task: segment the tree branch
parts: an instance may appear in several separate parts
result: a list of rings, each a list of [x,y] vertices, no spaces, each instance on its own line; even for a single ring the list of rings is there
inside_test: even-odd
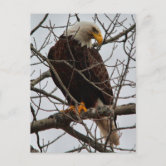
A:
[[[100,152],[113,152],[106,149],[104,149],[103,145],[94,141],[89,137],[82,134],[75,130],[71,127],[69,126],[70,127],[66,127],[62,129],[64,130],[69,134],[77,139],[82,141],[86,143],[95,149]]]
[[[62,112],[61,112],[50,116],[50,117],[41,120],[35,121],[34,120],[31,124],[31,133],[38,132],[36,131],[41,131],[53,128],[59,128],[63,129],[67,127],[65,126],[69,126],[72,121],[78,121],[78,118],[76,114],[72,112],[67,113],[65,114]],[[117,106],[115,109],[115,111],[107,106],[99,107],[97,109],[91,108],[86,112],[83,112],[81,113],[79,118],[84,119],[98,119],[102,117],[108,116],[119,115],[124,115],[135,114],[136,112],[135,104],[126,104],[128,105]],[[66,129],[65,131],[67,132]]]
[[[136,105],[132,103],[129,103],[129,104],[118,106],[115,108],[115,115],[123,115],[136,114]]]
[[[38,25],[31,31],[30,35],[31,35],[41,26],[48,16],[48,13],[47,13]]]
[[[68,103],[58,97],[46,92],[45,90],[44,92],[44,90],[33,87],[31,87],[31,90],[44,95],[47,97],[50,97],[62,103],[63,104],[68,105]]]
[[[51,77],[51,74],[49,70],[43,73],[38,77],[35,79],[31,81],[31,87],[35,86],[35,85],[41,81],[46,78]]]

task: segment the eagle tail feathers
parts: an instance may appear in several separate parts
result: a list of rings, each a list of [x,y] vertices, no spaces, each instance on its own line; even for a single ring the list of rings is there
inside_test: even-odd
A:
[[[112,145],[110,146],[115,146],[119,145],[119,140],[120,136],[118,132],[119,131],[114,131],[110,132],[110,128],[111,126],[111,130],[115,130],[116,128],[115,121],[110,119],[107,118],[109,117],[104,117],[104,118],[99,120],[95,120],[95,122],[99,128],[102,136],[106,140],[108,139],[107,145],[108,144]],[[103,106],[103,104],[101,100],[98,100],[96,106]],[[108,137],[110,138],[107,138]]]

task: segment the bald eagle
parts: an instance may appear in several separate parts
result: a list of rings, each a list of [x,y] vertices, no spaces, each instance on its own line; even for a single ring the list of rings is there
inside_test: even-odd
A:
[[[99,45],[102,44],[103,39],[99,27],[95,23],[87,22],[79,22],[65,30],[65,32],[61,35],[59,39],[56,43],[50,50],[48,54],[48,59],[50,59],[53,66],[55,70],[58,74],[63,84],[63,85],[59,82],[52,70],[50,70],[54,82],[59,88],[62,92],[68,101],[69,105],[73,105],[75,104],[70,95],[68,95],[63,86],[65,86],[74,99],[76,99],[79,103],[83,103],[87,109],[93,107],[104,105],[112,105],[113,101],[113,94],[110,82],[108,73],[101,57],[99,53],[96,49],[92,47],[91,39],[95,39]],[[101,132],[101,135],[106,139],[110,130],[110,125],[114,130],[116,127],[115,122],[110,120],[106,119],[96,120],[96,122]],[[111,145],[119,145],[119,137],[117,132],[113,130],[108,141]],[[84,107],[80,107],[81,109]]]

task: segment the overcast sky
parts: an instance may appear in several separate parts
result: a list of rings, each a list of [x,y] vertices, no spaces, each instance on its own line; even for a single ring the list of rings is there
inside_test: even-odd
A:
[[[79,142],[74,138],[73,138],[67,134],[64,136],[48,148],[48,152],[64,152],[78,147]],[[136,129],[121,131],[122,135],[120,139],[120,146],[118,147],[131,149],[131,148],[135,147],[136,143]],[[66,25],[68,18],[68,14],[50,14],[43,25],[49,25],[49,20],[56,26],[61,26]],[[39,28],[32,36],[31,41],[34,45],[34,37],[36,42],[38,50],[47,36],[49,31],[44,28]],[[54,139],[58,136],[63,133],[63,130],[52,129],[50,130],[39,132],[41,140],[44,138],[45,143]],[[119,127],[131,126],[136,123],[136,115],[131,115],[129,116],[122,116],[117,118],[117,122]],[[120,43],[117,48],[114,52],[113,56],[110,61],[106,63],[110,65],[114,65],[117,59],[126,60],[127,56],[126,56]],[[31,66],[31,79],[38,77],[41,73],[48,70],[48,68],[42,64],[36,65]],[[109,57],[112,51],[113,43],[105,45],[101,48],[100,53],[103,59],[104,60]],[[45,14],[31,14],[31,30],[41,21]],[[42,81],[40,86],[43,87],[47,84],[45,90],[49,92],[55,88],[55,86],[51,78],[49,78]],[[136,93],[136,88],[126,87],[121,90],[120,96],[128,96],[132,95]],[[47,99],[42,98],[41,107],[45,109],[51,109],[49,110],[55,109],[54,105],[50,103]],[[127,18],[126,22],[123,24],[127,27],[130,27],[133,23],[131,15],[125,15],[121,15],[120,20]],[[93,14],[79,14],[80,20],[83,21],[88,21],[93,22]],[[52,43],[51,43],[45,48],[40,52],[44,55],[47,56],[49,50],[55,43],[54,37],[52,35],[51,39]],[[45,118],[54,113],[55,112],[48,112],[40,111],[37,118],[40,119]],[[127,77],[129,80],[136,81],[136,76],[135,69],[130,70]],[[132,98],[132,99],[123,100],[118,100],[118,105],[136,102],[136,100]],[[99,14],[99,19],[103,22],[105,26],[109,25],[109,21],[103,14]],[[37,149],[36,138],[35,134],[31,134],[31,143],[33,147]],[[65,28],[58,28],[53,31],[59,37],[63,32]],[[80,132],[85,133],[84,129],[80,124],[74,127],[80,131]],[[58,89],[54,94],[60,98],[64,99],[64,97]],[[31,64],[38,62],[38,61],[34,56],[31,60]],[[72,23],[76,22],[76,18],[72,17],[70,21]],[[120,27],[117,32],[113,36],[117,34],[123,30]],[[93,122],[86,120],[85,122],[89,125]],[[110,18],[113,18],[115,15],[108,14]],[[36,93],[32,92],[31,96],[36,96]],[[108,72],[111,73],[111,68],[107,68]],[[99,24],[98,25],[102,31],[103,36],[104,32]],[[135,66],[135,64],[132,60],[131,66]],[[38,104],[38,99],[33,100]],[[59,109],[62,109],[62,106],[58,106]],[[40,87],[37,84],[36,87]],[[113,83],[111,82],[111,83],[113,87]],[[98,133],[99,136],[99,130]]]

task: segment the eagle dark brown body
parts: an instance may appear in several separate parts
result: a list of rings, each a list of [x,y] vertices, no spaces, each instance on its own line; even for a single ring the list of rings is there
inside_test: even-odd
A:
[[[67,37],[62,35],[59,40],[56,43],[50,50],[48,56],[48,58],[56,61],[51,61],[52,64],[57,72],[63,83],[69,91],[72,96],[79,102],[84,102],[87,108],[94,107],[98,99],[99,98],[105,105],[109,105],[112,104],[113,99],[113,95],[111,87],[108,73],[101,57],[97,50],[93,48],[87,48],[86,46],[82,47],[81,46],[78,41],[75,40],[70,36],[67,41]],[[70,105],[74,104],[74,103],[66,93],[63,89],[54,75],[53,71],[51,71],[52,77],[54,82],[60,89],[63,93],[66,98],[67,98],[68,102]],[[75,68],[81,71],[89,81],[93,82],[97,86],[102,90],[97,89],[97,88],[92,85],[81,76],[78,72],[73,70],[73,68]],[[72,68],[70,67],[62,61],[66,61],[67,62],[74,67]],[[107,94],[103,93],[106,92]]]

